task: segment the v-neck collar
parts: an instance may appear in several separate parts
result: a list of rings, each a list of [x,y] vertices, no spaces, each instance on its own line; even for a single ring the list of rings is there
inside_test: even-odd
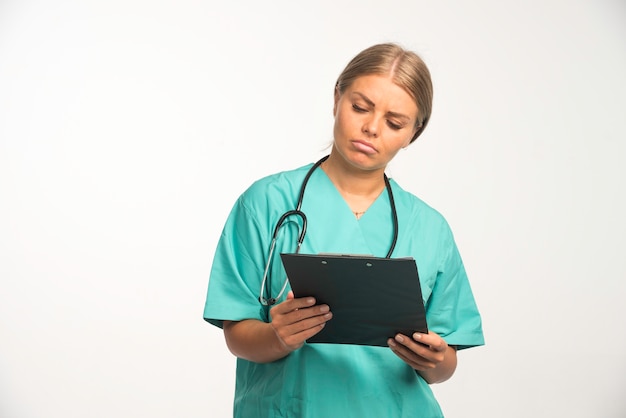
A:
[[[302,208],[306,215],[308,221],[307,236],[303,245],[303,251],[314,253],[324,252],[366,254],[383,257],[387,254],[393,235],[393,228],[389,198],[386,188],[379,195],[361,218],[357,219],[349,206],[335,185],[324,171],[319,167],[312,175],[305,192]]]

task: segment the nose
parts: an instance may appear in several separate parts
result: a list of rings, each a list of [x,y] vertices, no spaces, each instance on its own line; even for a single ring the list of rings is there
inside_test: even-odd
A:
[[[368,118],[363,122],[362,131],[365,134],[369,136],[376,137],[378,136],[378,126],[379,122],[377,118],[373,116],[369,118]]]

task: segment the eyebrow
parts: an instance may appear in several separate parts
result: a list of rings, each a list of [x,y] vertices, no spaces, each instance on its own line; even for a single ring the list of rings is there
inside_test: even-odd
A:
[[[390,116],[401,119],[409,120],[412,119],[408,116],[400,113],[390,111],[386,113]],[[359,92],[354,92],[352,93],[357,95],[369,105],[373,107],[375,107],[375,103],[371,101],[368,97],[363,94]]]

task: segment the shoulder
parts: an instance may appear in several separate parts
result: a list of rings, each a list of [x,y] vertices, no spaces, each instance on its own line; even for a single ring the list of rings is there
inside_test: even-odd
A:
[[[401,211],[412,218],[418,218],[423,220],[440,224],[447,224],[446,220],[440,212],[412,193],[402,188],[395,180],[390,178],[389,180],[392,188],[395,203],[398,211]]]
[[[412,193],[405,190],[392,179],[390,179],[397,213],[403,229],[408,236],[418,237],[430,241],[431,245],[436,246],[447,247],[454,242],[454,237],[450,225],[442,213]]]
[[[252,183],[239,197],[239,203],[251,209],[259,209],[260,206],[265,208],[269,205],[274,205],[279,207],[286,206],[294,206],[303,180],[312,164],[307,165],[294,169],[275,173],[261,178]]]

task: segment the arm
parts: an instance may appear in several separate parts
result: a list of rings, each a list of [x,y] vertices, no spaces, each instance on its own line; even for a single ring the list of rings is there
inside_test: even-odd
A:
[[[271,308],[270,313],[272,321],[267,323],[254,319],[248,319],[240,321],[224,321],[223,327],[227,346],[233,355],[253,362],[266,363],[281,359],[302,346],[307,339],[318,333],[332,316],[327,305],[315,305],[315,298],[294,298],[293,293],[289,292],[287,299],[283,302]]]
[[[449,379],[454,373],[457,363],[456,349],[450,346],[440,337],[432,331],[428,334],[414,333],[413,339],[401,334],[396,335],[395,339],[389,339],[388,343],[393,352],[415,370],[430,384],[443,382]]]

